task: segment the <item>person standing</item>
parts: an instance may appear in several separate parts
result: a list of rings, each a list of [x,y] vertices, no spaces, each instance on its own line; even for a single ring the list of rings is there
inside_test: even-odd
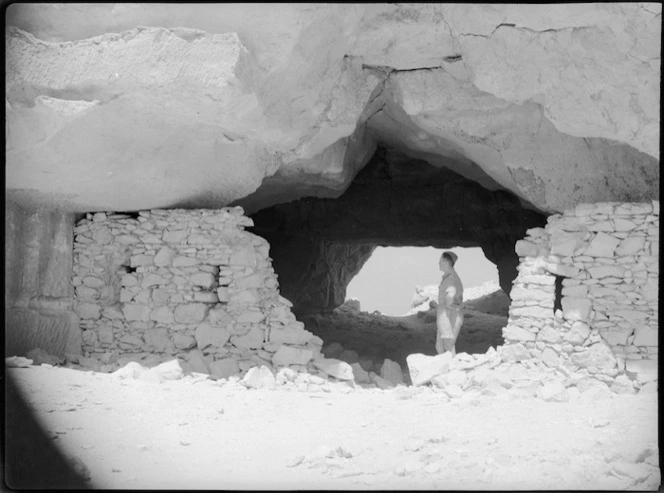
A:
[[[448,351],[455,355],[455,345],[464,318],[462,310],[463,296],[463,285],[458,275],[454,269],[458,256],[454,253],[450,251],[446,251],[441,256],[439,263],[440,270],[444,273],[439,288],[437,314],[436,323],[437,327],[436,342],[436,350],[439,355]]]

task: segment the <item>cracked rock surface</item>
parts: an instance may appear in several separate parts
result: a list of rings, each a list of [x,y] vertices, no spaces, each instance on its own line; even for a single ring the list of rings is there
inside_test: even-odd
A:
[[[579,203],[610,200],[637,201],[655,198],[659,192],[659,109],[661,6],[657,4],[504,5],[402,4],[187,5],[115,4],[89,5],[14,4],[8,9],[6,89],[7,191],[13,199],[72,211],[123,210],[180,207],[217,208],[246,198],[249,212],[306,196],[338,197],[381,145],[456,172],[490,190],[507,189],[542,212],[557,212]]]

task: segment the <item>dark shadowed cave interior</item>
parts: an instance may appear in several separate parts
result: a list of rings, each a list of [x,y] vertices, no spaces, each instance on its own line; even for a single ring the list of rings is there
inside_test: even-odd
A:
[[[498,266],[500,287],[508,294],[517,272],[518,258],[514,250],[515,242],[524,237],[527,229],[544,226],[547,217],[521,201],[511,193],[500,189],[492,191],[446,168],[434,166],[420,159],[412,159],[393,149],[380,146],[370,161],[357,175],[348,189],[338,198],[305,198],[263,209],[251,215],[255,226],[248,229],[268,240],[274,269],[278,276],[282,295],[293,303],[293,313],[314,333],[327,343],[336,338],[367,353],[370,345],[375,358],[389,354],[402,361],[408,353],[400,336],[415,340],[412,350],[434,354],[433,341],[435,326],[424,334],[415,334],[389,317],[367,313],[355,314],[363,320],[355,319],[342,306],[346,296],[346,287],[378,246],[429,246],[437,248],[481,247],[486,258]],[[495,326],[482,349],[501,343],[500,328]],[[495,320],[499,326],[507,319]],[[361,330],[367,331],[362,342]],[[463,333],[458,343],[463,346]]]

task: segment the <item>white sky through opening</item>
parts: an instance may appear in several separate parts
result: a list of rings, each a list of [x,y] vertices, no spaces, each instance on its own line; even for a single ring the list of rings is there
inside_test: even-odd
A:
[[[346,299],[355,298],[359,300],[362,311],[371,312],[377,310],[386,315],[395,316],[402,316],[410,309],[416,286],[425,286],[440,283],[442,274],[438,266],[439,258],[443,251],[450,250],[459,255],[455,268],[460,277],[465,288],[480,286],[488,281],[498,281],[498,268],[486,258],[480,247],[464,248],[438,249],[431,247],[377,247],[357,275],[352,279],[347,288]]]

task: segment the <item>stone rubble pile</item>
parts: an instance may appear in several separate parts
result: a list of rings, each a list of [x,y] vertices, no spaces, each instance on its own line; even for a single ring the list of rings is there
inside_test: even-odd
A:
[[[75,226],[74,261],[75,310],[79,317],[82,331],[84,358],[96,358],[101,366],[109,363],[100,360],[106,354],[120,355],[149,353],[180,357],[191,371],[208,373],[217,378],[224,378],[263,365],[276,368],[288,366],[304,370],[320,357],[321,339],[308,332],[290,311],[291,303],[279,295],[277,279],[268,256],[269,244],[262,238],[242,229],[253,224],[239,207],[217,210],[162,210],[140,211],[136,218],[126,214],[101,213],[89,214]]]
[[[578,205],[575,209],[549,217],[546,227],[528,230],[527,237],[516,244],[516,251],[520,258],[519,272],[512,289],[508,325],[502,330],[506,342],[502,352],[509,361],[523,361],[534,357],[550,368],[560,368],[571,373],[582,367],[590,372],[623,381],[625,375],[642,383],[658,371],[659,201],[648,203],[624,203],[614,202]],[[561,292],[556,294],[556,281],[562,286]]]

